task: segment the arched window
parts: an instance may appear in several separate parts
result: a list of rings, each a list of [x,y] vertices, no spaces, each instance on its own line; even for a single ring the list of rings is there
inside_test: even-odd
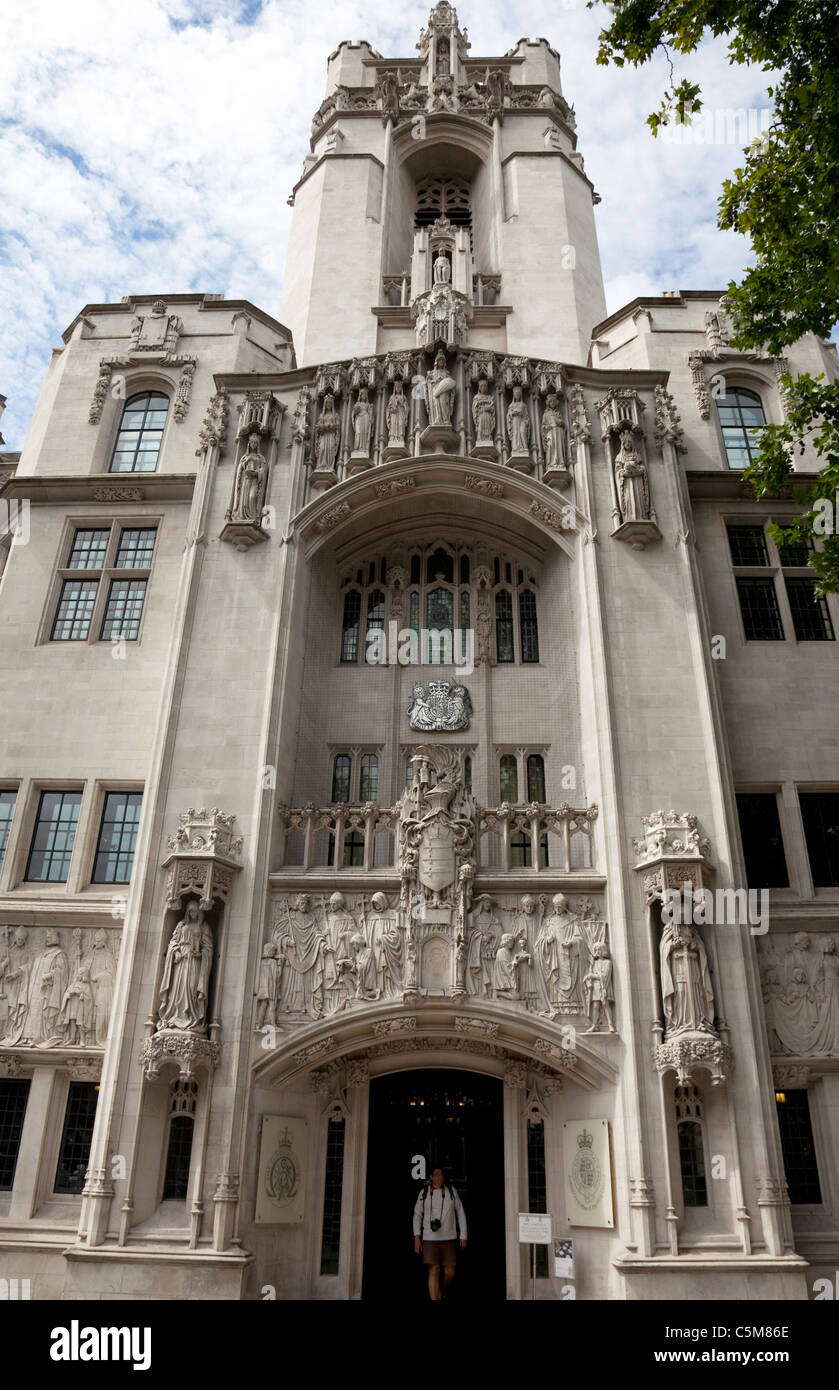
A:
[[[196,1081],[179,1077],[172,1085],[170,1093],[170,1120],[162,1200],[185,1200],[188,1194],[188,1188],[194,1127],[194,1118],[198,1086]]]
[[[350,800],[351,766],[351,757],[346,754],[340,754],[335,757],[333,769],[332,790],[331,802],[347,804]]]
[[[344,603],[342,628],[341,663],[357,663],[358,655],[361,600],[361,594],[353,588],[345,594]]]
[[[365,647],[365,659],[375,665],[376,649],[375,643],[371,648],[369,641],[371,632],[383,630],[385,619],[385,594],[380,590],[376,589],[371,591],[368,596]]]
[[[472,793],[472,771],[473,765],[471,756],[467,755],[464,760],[464,784],[466,791]]]
[[[150,472],[156,469],[170,399],[161,392],[146,392],[130,398],[125,404],[110,467],[110,472]]]
[[[456,177],[447,178],[437,175],[428,175],[417,184],[416,199],[415,228],[429,227],[442,216],[446,216],[453,225],[471,228],[471,189],[467,180]]]
[[[373,754],[364,754],[361,759],[360,770],[360,778],[359,799],[362,803],[373,802],[377,801],[378,787],[378,757]]]
[[[496,595],[495,603],[496,619],[496,654],[498,663],[506,663],[513,662],[515,658],[514,651],[512,596],[507,590],[500,590]]]
[[[716,403],[729,467],[733,469],[745,469],[753,460],[759,448],[761,430],[766,421],[761,399],[756,393],[738,386],[724,396],[717,398]]]
[[[517,760],[514,754],[506,754],[501,757],[500,764],[500,801],[516,805],[518,801],[518,775]]]
[[[543,756],[536,754],[530,754],[527,758],[527,787],[528,801],[542,804],[547,803],[544,766]]]
[[[682,1183],[685,1207],[707,1206],[708,1200],[702,1129],[702,1100],[699,1092],[693,1084],[677,1085],[675,1092],[679,1159]]]
[[[526,589],[520,592],[519,597],[520,630],[521,642],[521,658],[523,663],[537,663],[539,659],[539,646],[535,595],[532,590]]]
[[[429,633],[427,659],[430,664],[451,663],[453,655],[453,630],[454,622],[453,611],[454,607],[453,594],[449,589],[438,587],[428,592],[426,603],[426,626]]]

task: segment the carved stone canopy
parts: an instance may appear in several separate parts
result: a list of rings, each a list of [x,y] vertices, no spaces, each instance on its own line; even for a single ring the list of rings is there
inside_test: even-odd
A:
[[[226,903],[232,890],[233,874],[241,868],[242,839],[233,835],[234,815],[227,815],[214,808],[207,810],[203,808],[197,810],[189,809],[180,815],[178,829],[168,842],[170,853],[163,862],[167,870],[167,907],[178,909],[185,894],[198,895],[201,909],[209,912],[217,899]]]
[[[711,866],[707,857],[710,852],[710,840],[700,832],[697,817],[690,813],[682,813],[672,810],[657,810],[643,819],[645,837],[633,840],[633,846],[637,859],[635,870],[643,873],[646,901],[663,900],[666,889],[681,891],[689,881],[696,893],[710,885]]]

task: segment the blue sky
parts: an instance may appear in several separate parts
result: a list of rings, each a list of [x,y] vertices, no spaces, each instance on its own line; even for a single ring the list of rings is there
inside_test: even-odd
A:
[[[365,38],[385,56],[412,56],[431,4],[406,3],[381,9],[346,0],[135,0],[26,0],[6,27],[0,59],[0,322],[0,391],[9,401],[1,425],[8,449],[20,449],[51,352],[84,303],[116,300],[127,294],[203,291],[250,299],[268,312],[277,314],[291,210],[286,201],[307,153],[311,116],[323,97],[326,58],[341,39]],[[522,36],[544,35],[561,54],[563,93],[576,108],[580,152],[603,200],[596,212],[609,311],[637,296],[679,288],[715,289],[740,273],[749,258],[742,238],[716,229],[716,203],[722,179],[742,160],[741,144],[666,145],[653,139],[645,123],[668,80],[664,60],[642,70],[596,67],[596,40],[607,11],[586,9],[585,0],[515,3],[482,0],[457,7],[476,55],[503,54]],[[723,44],[711,43],[676,69],[700,81],[706,103],[713,108],[766,108],[765,74],[729,65]]]

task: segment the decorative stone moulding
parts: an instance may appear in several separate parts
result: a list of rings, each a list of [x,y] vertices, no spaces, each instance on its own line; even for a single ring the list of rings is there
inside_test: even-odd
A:
[[[168,313],[166,304],[158,299],[152,307],[134,318],[130,327],[130,347],[127,355],[101,360],[98,377],[89,411],[89,423],[95,426],[99,423],[115,371],[139,365],[153,364],[181,368],[173,404],[173,417],[178,424],[185,420],[190,406],[193,378],[198,362],[197,356],[177,354],[178,340],[183,331],[183,321],[176,315]]]
[[[163,864],[167,871],[167,907],[178,910],[185,894],[199,894],[199,907],[208,912],[217,900],[227,903],[232,889],[234,873],[241,869],[242,838],[233,835],[234,815],[225,815],[216,808],[189,810],[180,815],[178,831],[168,839],[169,853]]]
[[[189,1079],[193,1078],[199,1066],[217,1067],[221,1054],[221,1044],[216,1040],[181,1030],[162,1030],[145,1039],[141,1048],[139,1060],[147,1079],[152,1080],[158,1077],[163,1066],[168,1063],[177,1063],[180,1075]]]
[[[699,832],[697,816],[689,813],[680,813],[672,809],[657,811],[643,818],[644,838],[632,840],[636,858],[635,870],[644,873],[644,888],[646,901],[663,900],[665,889],[682,890],[687,882],[691,883],[695,893],[710,885],[712,870],[707,856],[710,852],[710,840]]]

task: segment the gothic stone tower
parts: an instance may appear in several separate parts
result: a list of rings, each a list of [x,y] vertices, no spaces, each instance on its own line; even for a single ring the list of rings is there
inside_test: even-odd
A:
[[[712,377],[779,419],[778,362],[729,349],[720,295],[697,291],[637,301],[606,320],[590,186],[552,47],[523,39],[502,58],[473,57],[454,10],[440,0],[412,57],[383,59],[364,42],[337,47],[295,197],[281,324],[252,305],[209,295],[140,296],[83,309],[55,355],[22,457],[4,463],[6,500],[28,502],[32,534],[11,546],[2,584],[4,738],[0,796],[9,829],[0,882],[1,1063],[17,1161],[0,1196],[1,1240],[37,1296],[189,1297],[350,1299],[412,1292],[410,1217],[422,1166],[443,1161],[465,1200],[473,1256],[458,1276],[463,1296],[523,1298],[531,1272],[516,1213],[551,1214],[555,1236],[573,1238],[577,1298],[804,1298],[806,1265],[835,1260],[830,1211],[836,1169],[823,1169],[823,1224],[791,1221],[773,1089],[810,1097],[821,1155],[837,1149],[834,956],[799,931],[816,892],[790,806],[800,781],[839,776],[829,698],[814,694],[808,753],[791,705],[778,712],[778,741],[753,736],[767,658],[737,626],[726,526],[763,534],[764,517],[732,471],[731,422],[712,410]],[[734,793],[782,785],[793,888],[773,890],[774,1032],[767,1037],[755,940],[747,923],[670,921],[672,892],[742,889],[746,881]],[[568,1285],[539,1254],[536,1295],[556,1299]],[[816,689],[825,647],[798,650],[799,677]],[[825,365],[823,346],[810,339],[789,349],[792,366]],[[826,945],[837,909],[823,901],[814,930]],[[720,675],[711,637],[729,631],[729,659]],[[794,990],[811,972],[812,1017]]]

